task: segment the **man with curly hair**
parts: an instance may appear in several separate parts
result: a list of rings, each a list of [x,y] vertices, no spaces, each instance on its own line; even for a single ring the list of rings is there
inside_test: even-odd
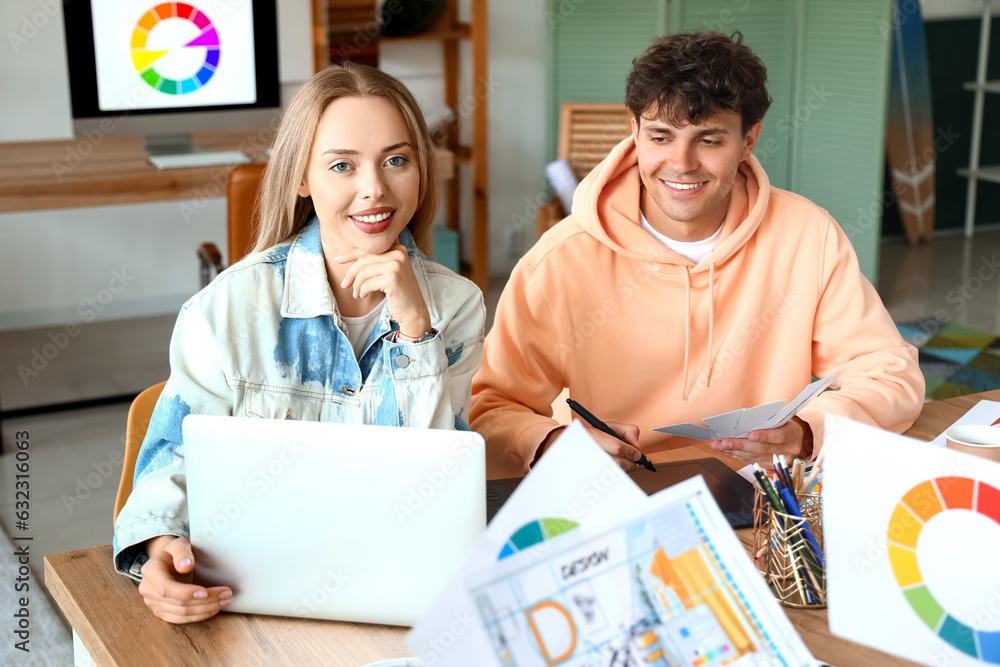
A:
[[[626,105],[632,113],[632,132],[580,183],[569,216],[544,235],[515,268],[500,300],[494,326],[486,341],[483,366],[473,381],[472,427],[486,438],[491,476],[524,474],[561,431],[550,406],[563,390],[611,425],[624,441],[590,428],[590,434],[625,470],[633,470],[641,454],[691,444],[649,429],[793,397],[814,378],[842,372],[833,389],[817,397],[784,426],[710,443],[711,449],[744,461],[769,465],[773,454],[813,459],[821,448],[825,415],[835,414],[897,432],[908,429],[921,409],[925,387],[914,348],[903,341],[872,285],[860,272],[854,248],[829,213],[800,196],[771,186],[753,152],[769,102],[764,63],[735,35],[705,32],[662,37],[634,62],[626,84]]]

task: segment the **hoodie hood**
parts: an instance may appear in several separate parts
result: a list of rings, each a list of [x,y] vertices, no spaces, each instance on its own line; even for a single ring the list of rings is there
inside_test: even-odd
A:
[[[689,260],[666,247],[640,227],[640,202],[641,182],[635,145],[631,136],[622,141],[585,178],[577,188],[573,199],[572,216],[585,231],[618,254],[641,261],[691,268],[691,273],[700,273],[723,263],[744,245],[757,229],[767,210],[770,185],[766,174],[755,157],[741,163],[734,184],[721,238],[710,256],[696,266]],[[666,272],[673,272],[666,267],[658,267]]]
[[[685,257],[666,247],[641,227],[640,216],[641,179],[639,174],[636,146],[631,136],[617,145],[601,163],[593,169],[578,187],[574,195],[572,216],[585,231],[617,254],[652,265],[652,270],[668,279],[679,277],[683,279],[685,293],[683,366],[680,399],[686,401],[691,392],[692,376],[690,369],[692,353],[692,275],[707,273],[708,333],[703,373],[707,387],[711,386],[712,372],[715,356],[715,269],[732,257],[755,233],[767,210],[770,187],[767,176],[754,156],[739,165],[720,239],[710,255],[697,265]]]

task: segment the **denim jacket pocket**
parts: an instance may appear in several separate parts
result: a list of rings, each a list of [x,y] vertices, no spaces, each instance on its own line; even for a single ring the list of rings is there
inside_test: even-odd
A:
[[[319,421],[322,409],[323,401],[317,397],[304,396],[299,393],[283,388],[255,389],[246,388],[243,403],[243,416],[272,419],[290,419],[302,421]]]

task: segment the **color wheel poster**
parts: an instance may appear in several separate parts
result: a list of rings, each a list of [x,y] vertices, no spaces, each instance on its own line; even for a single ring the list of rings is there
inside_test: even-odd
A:
[[[252,0],[190,0],[183,2],[120,0],[92,0],[93,23],[99,107],[104,111],[243,104],[252,104],[257,100],[253,32]]]
[[[722,515],[700,476],[657,493],[628,512],[573,528],[560,523],[554,526],[561,536],[541,551],[526,549],[506,554],[496,565],[466,577],[466,589],[489,636],[495,664],[506,667],[534,665],[633,667],[795,666],[813,664],[812,658]]]
[[[824,531],[827,554],[829,622],[832,633],[923,664],[934,665],[1000,665],[1000,569],[997,565],[1000,548],[1000,464],[900,436],[843,419],[826,418],[824,488]]]

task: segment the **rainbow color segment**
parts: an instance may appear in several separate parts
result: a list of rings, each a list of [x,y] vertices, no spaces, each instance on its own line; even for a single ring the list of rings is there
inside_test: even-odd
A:
[[[892,513],[888,530],[889,559],[897,582],[910,605],[922,621],[945,642],[966,654],[989,664],[1000,664],[1000,631],[977,630],[963,623],[947,612],[935,599],[924,582],[918,565],[917,545],[920,534],[927,521],[940,513],[955,510],[973,511],[994,521],[1000,526],[1000,491],[989,485],[966,477],[940,477],[919,483],[904,494]]]
[[[217,69],[220,53],[220,46],[218,34],[212,23],[204,13],[191,5],[179,2],[165,2],[150,9],[137,23],[133,31],[131,45],[133,62],[141,77],[153,88],[166,94],[179,95],[193,92],[204,86],[212,77]],[[148,37],[160,22],[172,18],[182,19],[191,23],[199,30],[199,36],[178,48],[205,47],[205,59],[198,71],[189,78],[181,80],[170,79],[159,74],[154,67],[155,61],[168,54],[171,50],[150,50],[146,48]]]
[[[526,524],[513,533],[501,549],[497,560],[501,560],[519,551],[526,549],[558,535],[578,527],[578,523],[568,519],[542,518]]]

